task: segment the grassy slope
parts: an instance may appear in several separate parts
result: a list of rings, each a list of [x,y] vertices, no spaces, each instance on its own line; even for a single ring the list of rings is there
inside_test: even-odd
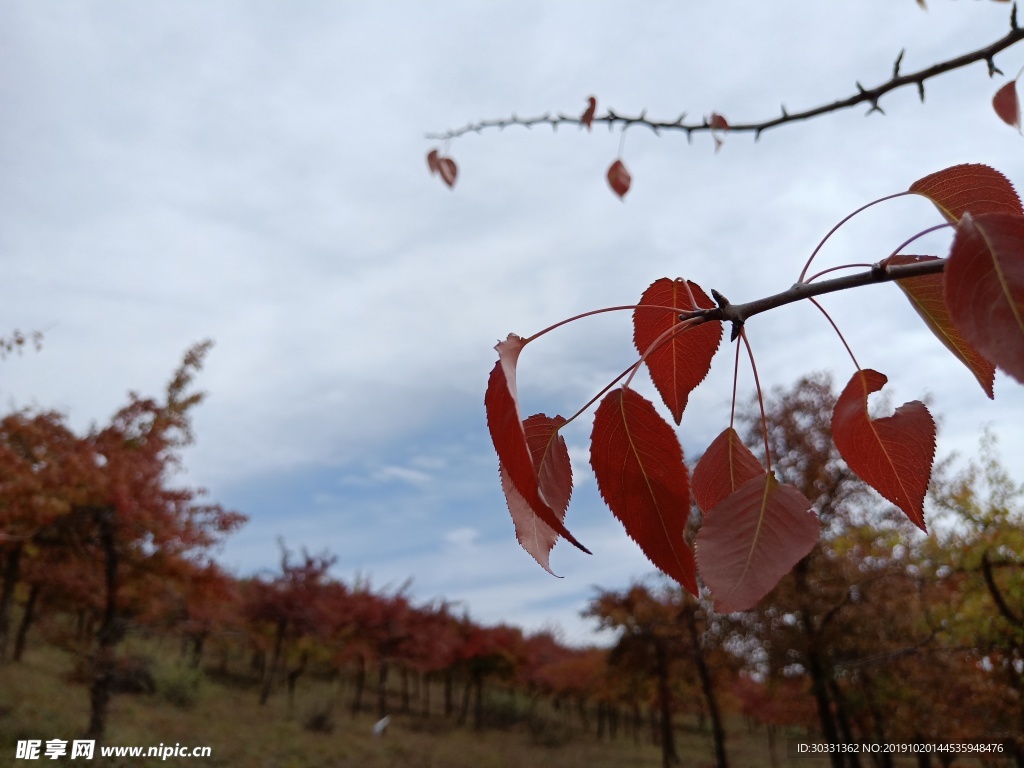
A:
[[[88,695],[85,686],[66,682],[72,667],[72,657],[51,647],[35,647],[28,652],[23,663],[0,666],[0,765],[90,765],[104,768],[184,765],[241,768],[506,768],[655,768],[661,765],[660,751],[648,743],[637,745],[629,738],[599,742],[576,725],[572,734],[553,724],[543,746],[521,726],[505,730],[490,729],[480,733],[457,727],[440,717],[397,717],[385,737],[375,738],[371,732],[375,718],[367,714],[352,718],[344,707],[350,692],[333,690],[328,684],[304,678],[299,682],[294,716],[289,715],[286,693],[276,692],[266,707],[259,707],[255,688],[222,685],[206,679],[194,707],[183,710],[157,696],[115,695],[112,704],[104,746],[143,746],[170,745],[211,746],[212,758],[120,759],[75,760],[14,761],[17,739],[75,739],[81,734],[87,721]],[[733,723],[728,741],[732,768],[771,766],[764,731],[750,733],[739,723]],[[709,735],[680,728],[677,745],[685,767],[714,765]],[[308,713],[332,700],[336,701],[332,733],[312,733],[301,727]],[[784,758],[785,742],[778,746],[778,765],[814,768],[828,762],[806,759],[791,761]]]

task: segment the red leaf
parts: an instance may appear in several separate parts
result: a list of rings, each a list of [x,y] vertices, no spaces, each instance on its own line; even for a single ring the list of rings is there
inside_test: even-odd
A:
[[[721,321],[712,321],[687,329],[670,340],[663,343],[646,357],[645,362],[654,384],[679,425],[690,392],[706,377],[713,357],[721,342],[722,326]],[[666,306],[673,310],[635,309],[633,313],[635,347],[642,355],[668,330],[679,323],[678,312],[701,308],[712,308],[717,305],[695,283],[676,279],[661,278],[650,285],[640,299],[639,306]]]
[[[750,479],[765,474],[765,470],[757,459],[743,443],[735,430],[730,427],[723,431],[706,450],[694,470],[692,481],[692,488],[694,499],[700,509],[706,514],[721,501],[731,494]]]
[[[455,161],[447,157],[438,158],[438,172],[442,180],[449,188],[453,188],[457,177],[457,167]]]
[[[909,191],[929,198],[949,222],[955,224],[964,213],[978,214],[996,212],[1024,214],[1021,202],[1012,184],[1003,174],[988,166],[977,164],[964,164],[950,167],[920,179],[910,186]]]
[[[559,521],[564,521],[572,490],[571,464],[564,439],[558,433],[558,429],[567,422],[560,415],[553,418],[538,414],[528,418],[523,424],[527,443],[537,475],[541,493],[551,506]],[[549,566],[549,554],[558,537],[558,533],[540,519],[513,484],[504,466],[499,466],[502,485],[515,526],[517,539],[521,545],[546,570],[554,575]]]
[[[716,113],[712,113],[709,119],[709,123],[711,130],[711,134],[715,144],[715,153],[719,151],[724,141],[717,133],[718,130],[727,131],[730,127],[726,119],[722,116]]]
[[[820,524],[808,500],[792,485],[779,483],[772,474],[763,473],[748,480],[711,510],[706,516],[697,537],[697,555],[701,576],[713,593],[715,610],[725,613],[750,609],[779,582],[791,568],[811,551],[820,536]]]
[[[1024,217],[994,213],[973,217],[965,215],[959,224],[945,271],[945,299],[956,327],[965,338],[989,359],[1020,382],[1024,384]]]
[[[544,495],[519,411],[516,384],[516,366],[519,354],[524,344],[523,338],[510,333],[508,338],[496,346],[499,353],[499,359],[490,375],[485,396],[485,404],[488,426],[500,463],[513,487],[518,491],[526,503],[542,521],[583,551],[590,552],[571,535],[554,511]]]
[[[607,174],[607,179],[612,189],[620,199],[629,191],[631,184],[631,177],[621,160],[616,160],[609,168]]]
[[[965,364],[979,382],[989,398],[994,398],[993,387],[995,365],[969,344],[955,327],[944,297],[944,273],[906,278],[896,281],[915,309],[938,339],[959,359]],[[917,263],[937,259],[933,256],[894,255],[883,261],[881,266]]]
[[[877,371],[866,369],[856,372],[837,400],[832,417],[833,440],[840,454],[854,473],[903,511],[915,525],[926,531],[923,515],[923,501],[928,486],[935,450],[936,425],[925,405],[918,401],[911,401],[897,408],[892,416],[871,420],[868,415],[867,402],[869,394],[881,390],[888,378]]]
[[[592,96],[588,98],[589,106],[583,114],[581,118],[581,124],[585,126],[590,131],[592,127],[592,122],[595,116],[597,103],[595,97]]]
[[[608,393],[596,411],[592,436],[591,462],[602,498],[652,563],[696,596],[697,592],[693,554],[683,536],[690,508],[689,483],[681,446],[671,426],[658,415],[652,403],[630,389],[624,387]]]
[[[1011,81],[999,88],[993,98],[993,107],[998,117],[1011,126],[1021,132],[1021,111],[1016,86],[1016,81]]]
[[[439,161],[441,156],[436,148],[430,151],[427,156],[428,165],[432,174],[439,172]]]

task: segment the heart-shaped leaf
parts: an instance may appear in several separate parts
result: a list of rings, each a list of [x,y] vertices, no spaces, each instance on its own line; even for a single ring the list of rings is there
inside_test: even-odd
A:
[[[591,463],[601,495],[611,510],[653,564],[693,594],[697,594],[694,557],[683,536],[690,509],[689,482],[681,446],[671,426],[659,416],[652,403],[630,389],[624,387],[607,393],[596,411],[591,444]]]
[[[714,355],[721,341],[722,325],[720,321],[712,321],[685,330],[662,344],[647,355],[645,362],[653,382],[673,416],[676,423],[680,423],[689,394],[707,375]],[[651,284],[641,297],[638,307],[668,307],[673,309],[636,308],[633,313],[634,344],[642,355],[667,331],[679,323],[678,316],[680,312],[700,308],[712,308],[716,305],[697,284],[677,279],[662,278]]]
[[[975,217],[964,216],[959,224],[945,271],[945,299],[957,330],[987,358],[1019,381],[1024,384],[1024,216],[1001,214],[986,214]]]
[[[748,480],[714,507],[705,517],[697,537],[697,559],[701,576],[711,590],[716,611],[724,613],[749,609],[768,593],[789,570],[812,550],[820,535],[820,524],[807,499],[792,485],[780,484],[773,474],[762,473]]]
[[[837,400],[832,417],[833,440],[840,454],[854,473],[903,511],[915,525],[926,531],[923,515],[923,502],[930,478],[935,450],[935,424],[926,406],[919,401],[911,401],[897,408],[892,416],[872,420],[869,416],[867,402],[869,395],[882,389],[888,379],[885,375],[870,369],[856,371]]]

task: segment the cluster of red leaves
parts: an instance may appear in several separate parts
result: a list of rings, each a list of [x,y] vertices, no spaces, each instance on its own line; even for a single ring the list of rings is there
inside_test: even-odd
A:
[[[629,387],[628,383],[607,393],[596,410],[589,458],[603,499],[653,564],[694,594],[698,594],[697,571],[711,592],[719,612],[744,610],[756,604],[817,543],[820,525],[809,500],[793,486],[782,482],[753,455],[730,426],[714,440],[695,467],[691,483],[677,434],[651,403]],[[913,183],[908,192],[929,198],[956,231],[944,272],[901,280],[897,283],[937,337],[966,365],[991,398],[995,366],[1024,384],[1024,210],[1010,182],[999,172],[980,164],[951,167]],[[572,489],[571,464],[560,430],[567,420],[538,414],[522,419],[518,403],[515,368],[526,340],[512,334],[497,346],[499,357],[488,382],[485,401],[489,430],[498,455],[501,480],[521,545],[549,572],[549,553],[559,535],[587,551],[565,528],[564,519]],[[925,530],[923,506],[935,453],[935,423],[923,402],[907,402],[886,418],[870,418],[867,399],[888,381],[881,372],[857,369],[837,400],[831,424],[836,447],[853,472]],[[684,313],[716,306],[694,282],[661,278],[645,291],[633,313],[634,343],[666,407],[679,425],[690,392],[706,377],[722,336],[721,321],[679,320]],[[691,509],[691,498],[703,514],[694,554],[684,535]],[[900,256],[880,262],[879,269],[937,256]]]

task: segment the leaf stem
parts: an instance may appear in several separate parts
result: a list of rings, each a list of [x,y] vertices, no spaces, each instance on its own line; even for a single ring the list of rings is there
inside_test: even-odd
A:
[[[814,304],[825,317],[832,326],[846,349],[858,371],[861,370],[860,366],[847,342],[836,324],[827,312],[815,298],[810,298],[809,301]]]
[[[907,190],[877,199],[862,206],[846,216],[830,229],[818,244],[810,255],[801,272],[797,282],[801,283],[805,282],[805,276],[809,268],[811,263],[825,243],[839,228],[855,216],[867,209],[879,203],[906,195],[913,194]]]
[[[762,433],[764,441],[766,465],[766,471],[770,474],[772,470],[771,467],[771,457],[769,444],[767,423],[762,391],[751,346],[744,330],[740,330],[740,337],[747,351],[748,357],[750,361],[755,383],[761,417]]]

